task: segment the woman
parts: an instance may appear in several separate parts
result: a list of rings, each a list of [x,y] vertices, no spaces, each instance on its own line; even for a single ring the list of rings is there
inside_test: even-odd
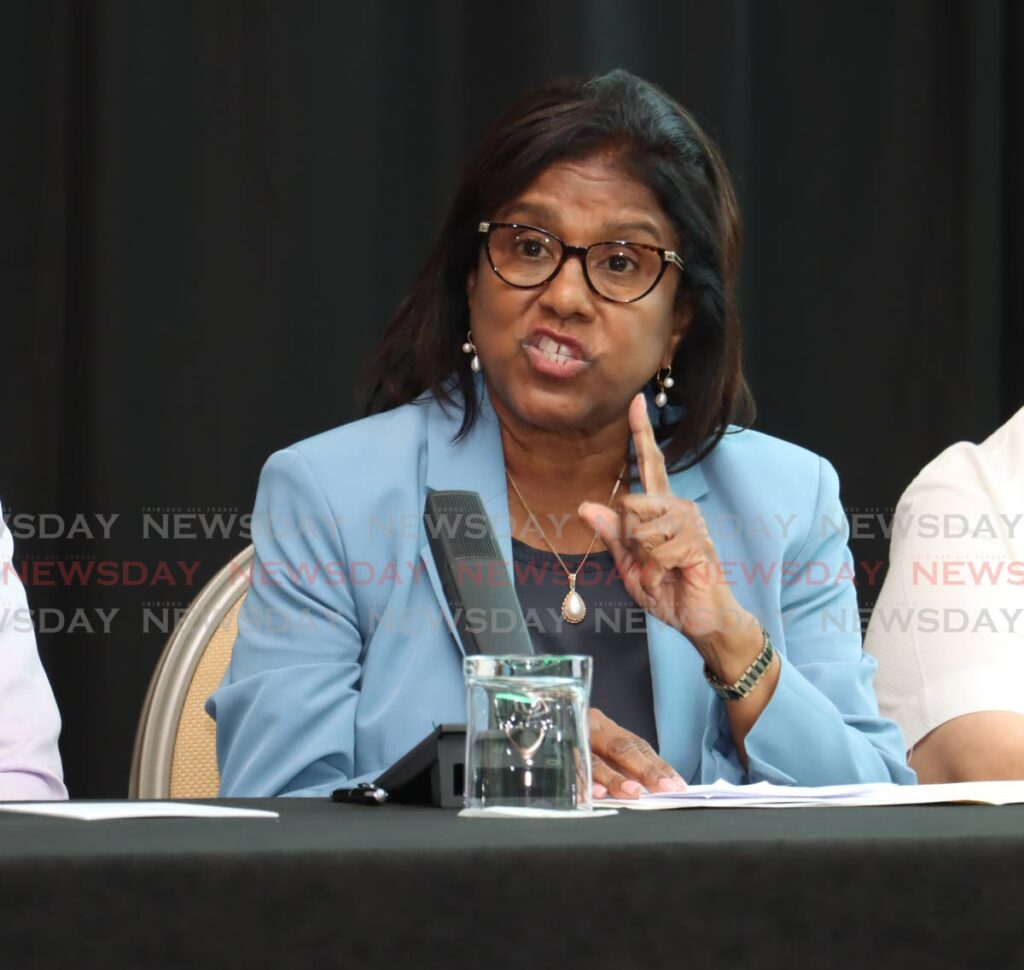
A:
[[[741,369],[735,294],[741,230],[731,183],[717,150],[689,115],[657,88],[620,70],[596,79],[553,82],[521,99],[499,120],[466,172],[431,257],[379,346],[371,416],[272,455],[261,476],[253,527],[258,560],[229,671],[207,708],[216,719],[223,795],[320,795],[376,776],[440,722],[465,719],[460,647],[420,523],[426,489],[474,489],[485,501],[540,651],[595,655],[592,730],[595,795],[624,797],[718,779],[807,784],[912,780],[896,725],[879,717],[871,685],[873,662],[862,655],[843,516],[835,473],[825,460],[790,444],[728,424],[752,410]],[[799,581],[820,563],[837,579],[828,586]]]

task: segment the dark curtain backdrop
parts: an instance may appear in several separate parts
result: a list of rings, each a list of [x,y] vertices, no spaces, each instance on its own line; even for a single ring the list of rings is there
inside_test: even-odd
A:
[[[359,415],[355,389],[372,345],[413,278],[450,197],[460,165],[493,115],[519,92],[556,74],[601,72],[620,65],[649,78],[691,107],[720,142],[738,186],[747,226],[742,302],[750,377],[760,406],[759,428],[818,450],[837,465],[850,514],[883,516],[851,544],[861,568],[860,603],[871,608],[887,546],[883,526],[903,488],[925,462],[956,439],[981,439],[1024,402],[1021,369],[1024,18],[1018,2],[816,2],[808,0],[421,2],[60,2],[29,0],[0,8],[0,153],[1,499],[15,535],[18,562],[28,564],[41,651],[64,715],[62,746],[69,788],[77,797],[124,794],[132,739],[145,688],[174,616],[247,537],[233,516],[249,511],[261,462],[272,450]],[[97,569],[88,583],[67,572],[72,562]],[[105,538],[97,515],[119,515]]]

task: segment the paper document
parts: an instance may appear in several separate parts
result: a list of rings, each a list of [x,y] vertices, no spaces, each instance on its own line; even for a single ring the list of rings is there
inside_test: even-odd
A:
[[[600,805],[637,810],[657,810],[691,808],[774,808],[815,806],[854,807],[953,803],[965,803],[999,805],[1024,803],[1024,781],[994,781],[904,786],[892,784],[864,784],[812,787],[780,786],[764,782],[739,786],[720,780],[712,784],[692,786],[683,792],[642,794],[638,800],[604,799]]]
[[[464,808],[459,813],[459,817],[476,818],[510,818],[555,819],[584,820],[612,816],[618,813],[614,808],[595,807],[592,811],[542,809],[538,808],[507,807],[492,806],[485,808]]]
[[[173,801],[127,801],[91,802],[16,802],[0,803],[0,812],[52,816],[85,821],[95,821],[138,818],[279,818],[278,813],[273,811],[197,804]]]

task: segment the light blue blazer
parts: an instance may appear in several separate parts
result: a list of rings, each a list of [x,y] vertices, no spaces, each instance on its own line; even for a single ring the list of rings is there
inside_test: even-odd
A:
[[[440,723],[466,720],[461,647],[420,522],[427,488],[476,490],[482,497],[513,576],[504,461],[497,420],[481,377],[477,379],[482,412],[468,437],[453,445],[462,414],[445,412],[432,397],[334,429],[271,455],[261,475],[252,521],[256,558],[251,585],[239,617],[239,635],[223,683],[206,704],[216,723],[222,796],[326,795],[335,788],[373,779]],[[745,739],[748,767],[744,772],[731,737],[724,704],[706,684],[698,652],[682,634],[648,615],[647,630],[660,754],[689,782],[729,781],[813,785],[861,782],[914,782],[897,725],[880,717],[872,685],[875,660],[862,651],[858,610],[836,473],[828,462],[805,449],[746,429],[729,435],[698,465],[670,477],[673,493],[698,502],[738,601],[765,625],[782,659],[775,694]]]

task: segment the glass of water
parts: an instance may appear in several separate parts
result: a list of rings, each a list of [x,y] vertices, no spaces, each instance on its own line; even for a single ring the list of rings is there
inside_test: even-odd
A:
[[[464,672],[467,690],[467,717],[465,783],[465,804],[467,808],[509,807],[591,811],[592,807],[592,776],[587,714],[592,674],[590,657],[578,655],[538,656],[472,656],[464,659]]]

